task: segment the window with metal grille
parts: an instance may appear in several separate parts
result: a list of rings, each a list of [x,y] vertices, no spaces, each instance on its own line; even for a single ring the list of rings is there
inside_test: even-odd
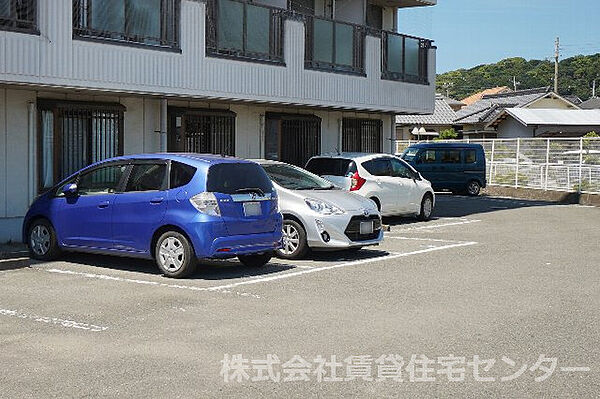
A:
[[[235,113],[225,110],[221,111],[217,110],[194,110],[170,108],[169,112],[170,118],[169,150],[179,152],[208,153],[235,156]]]
[[[119,104],[78,103],[44,101],[38,104],[39,114],[39,186],[41,190],[51,187],[61,180],[84,167],[96,162],[123,154],[123,120],[125,108]]]
[[[320,154],[321,144],[321,119],[313,115],[300,115],[268,113],[266,117],[265,142],[265,158],[273,160],[277,160],[299,166],[303,167],[310,158],[316,155]]]
[[[34,33],[37,33],[37,0],[0,0],[0,30],[11,30]]]
[[[179,49],[179,26],[180,0],[73,0],[73,32],[77,38],[109,40],[117,43],[143,45],[174,49]]]
[[[383,124],[381,120],[373,119],[364,119],[344,118],[342,122],[342,151],[347,152],[357,152],[378,153],[382,151],[382,130]]]
[[[248,61],[283,63],[283,17],[285,9],[237,0],[207,0],[206,33],[206,55],[236,58]]]

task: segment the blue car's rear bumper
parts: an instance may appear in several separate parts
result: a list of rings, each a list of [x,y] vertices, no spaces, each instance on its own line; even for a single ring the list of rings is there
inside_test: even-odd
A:
[[[247,255],[274,251],[282,247],[282,238],[281,223],[277,223],[278,228],[272,232],[237,235],[228,235],[224,223],[221,221],[207,221],[188,224],[187,229],[197,257],[200,258],[225,258],[234,257],[240,255]]]
[[[275,250],[281,248],[282,244],[281,232],[274,232],[272,233],[266,233],[245,235],[221,237],[214,240],[211,246],[208,257],[213,258],[224,258],[241,255],[246,255],[265,252],[270,252]]]

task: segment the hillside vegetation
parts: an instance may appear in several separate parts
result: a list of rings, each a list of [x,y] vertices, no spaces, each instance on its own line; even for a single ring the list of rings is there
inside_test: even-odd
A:
[[[518,89],[525,89],[549,86],[553,86],[554,72],[554,62],[539,60],[526,60],[522,58],[508,58],[494,64],[481,65],[470,69],[461,69],[437,75],[437,87],[439,92],[444,93],[448,92],[452,98],[462,99],[483,89],[501,86],[507,86],[513,89],[513,76],[519,82]],[[563,95],[576,95],[583,100],[588,99],[591,95],[592,80],[597,79],[597,96],[600,92],[600,54],[573,57],[562,60],[559,65],[559,93]]]

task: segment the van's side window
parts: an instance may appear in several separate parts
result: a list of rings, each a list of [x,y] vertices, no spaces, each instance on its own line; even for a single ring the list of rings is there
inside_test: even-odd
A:
[[[436,154],[435,150],[424,150],[420,155],[420,159],[422,163],[435,163],[436,161]]]
[[[475,163],[476,161],[476,151],[474,150],[466,150],[465,153],[465,163],[469,164],[471,163]]]
[[[459,150],[442,150],[441,153],[441,162],[444,163],[461,163],[461,151]]]

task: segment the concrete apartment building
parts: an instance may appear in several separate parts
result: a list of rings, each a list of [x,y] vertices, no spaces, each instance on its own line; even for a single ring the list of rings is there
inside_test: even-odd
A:
[[[0,0],[0,242],[20,239],[22,218],[34,197],[78,169],[99,160],[123,154],[166,151],[208,152],[251,158],[271,158],[301,165],[312,155],[338,150],[391,152],[395,114],[425,114],[433,112],[435,91],[435,48],[430,40],[398,34],[397,13],[404,7],[435,5],[435,0],[59,0]]]

